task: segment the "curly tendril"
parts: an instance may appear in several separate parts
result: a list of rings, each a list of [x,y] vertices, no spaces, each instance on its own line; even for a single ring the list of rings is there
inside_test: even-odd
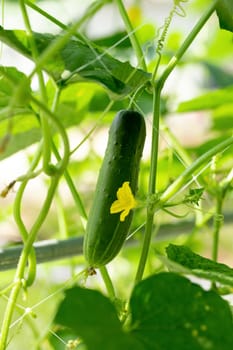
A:
[[[162,27],[159,28],[158,33],[158,34],[160,37],[158,41],[157,49],[156,50],[157,54],[161,54],[168,31],[170,25],[174,15],[176,15],[175,14],[179,16],[184,17],[186,16],[186,13],[184,9],[183,8],[181,3],[185,3],[189,1],[187,0],[173,0],[174,5],[170,12],[168,17],[165,18],[165,21]],[[162,30],[161,36],[160,34],[159,34],[161,30]]]
[[[186,12],[185,12],[184,8],[183,8],[181,3],[186,3],[190,0],[174,0],[174,2],[175,12],[173,12],[179,16],[184,17],[186,16]]]
[[[161,58],[161,56],[164,45],[165,40],[167,36],[168,30],[170,26],[172,19],[175,14],[181,17],[185,17],[186,13],[183,7],[182,8],[182,4],[187,2],[190,0],[173,0],[173,6],[169,14],[165,19],[163,26],[161,26],[158,30],[157,38],[158,37],[159,37],[156,50],[156,54],[158,55],[158,59],[153,76],[155,78],[158,68]]]

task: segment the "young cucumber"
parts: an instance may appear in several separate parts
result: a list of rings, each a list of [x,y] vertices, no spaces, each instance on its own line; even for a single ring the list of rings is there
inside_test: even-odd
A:
[[[116,116],[113,121],[109,131],[109,138],[102,166],[100,170],[93,202],[90,212],[87,224],[86,233],[84,239],[84,256],[90,267],[100,267],[111,261],[118,253],[122,246],[127,236],[132,219],[133,214],[132,209],[124,221],[120,221],[120,214],[110,214],[110,207],[116,199],[117,191],[125,181],[129,182],[133,194],[136,194],[139,170],[139,165],[144,145],[146,133],[144,117],[136,111],[126,110],[121,110]]]

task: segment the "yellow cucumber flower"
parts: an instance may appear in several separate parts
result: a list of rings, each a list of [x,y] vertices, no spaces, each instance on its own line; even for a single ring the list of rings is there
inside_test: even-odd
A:
[[[122,187],[119,188],[117,192],[117,200],[113,202],[110,208],[110,212],[111,214],[120,213],[121,211],[120,217],[120,221],[123,222],[124,221],[126,216],[129,214],[130,210],[136,207],[137,203],[132,192],[128,181],[123,183]]]

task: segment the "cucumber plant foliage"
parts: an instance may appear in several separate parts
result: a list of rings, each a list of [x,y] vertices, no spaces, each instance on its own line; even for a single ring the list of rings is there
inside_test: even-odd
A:
[[[218,350],[222,349],[227,350],[233,349],[233,330],[232,315],[228,303],[213,291],[205,291],[200,286],[177,274],[165,272],[150,276],[138,284],[134,289],[130,298],[130,317],[126,325],[122,326],[114,306],[110,300],[97,291],[76,287],[66,290],[64,298],[60,305],[55,318],[56,323],[71,330],[83,340],[89,350],[114,350],[118,349],[157,350],[168,350],[172,349],[187,350]]]

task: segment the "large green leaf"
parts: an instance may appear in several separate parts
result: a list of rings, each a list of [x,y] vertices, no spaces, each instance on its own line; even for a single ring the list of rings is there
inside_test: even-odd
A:
[[[227,285],[233,286],[233,269],[224,264],[215,262],[207,258],[201,256],[193,252],[189,248],[185,246],[180,246],[171,244],[166,248],[166,252],[169,259],[189,269],[195,275],[217,282]]]
[[[217,5],[216,10],[219,20],[220,28],[233,32],[233,1],[231,0],[219,0]]]
[[[66,291],[66,295],[58,310],[58,312],[55,319],[56,323],[71,329],[79,335],[83,339],[87,346],[88,350],[127,350],[131,349],[140,350],[145,350],[145,348],[135,339],[130,335],[122,332],[121,324],[117,316],[116,311],[112,303],[98,291],[91,290],[78,287],[75,287]]]
[[[123,329],[113,304],[98,291],[75,287],[66,291],[65,297],[58,309],[54,322],[70,329],[81,337],[87,346],[87,350],[132,350],[168,350],[172,349],[187,350],[231,350],[233,346],[233,330],[232,315],[228,304],[216,292],[203,290],[200,286],[192,283],[187,279],[174,273],[161,273],[143,280],[134,289],[130,301],[131,317],[126,329]]]
[[[187,350],[222,350],[220,349],[229,350],[233,348],[233,330],[232,315],[228,304],[216,293],[212,291],[205,291],[198,285],[192,283],[187,279],[176,274],[172,273],[162,273],[150,277],[143,281],[135,287],[130,301],[131,311],[132,312],[130,329],[132,334],[144,344],[146,350],[168,350],[172,349]]]
[[[120,97],[124,96],[132,92],[142,85],[150,79],[150,74],[133,67],[127,62],[122,62],[114,58],[99,48],[88,42],[88,44],[77,39],[70,39],[62,49],[58,51],[47,60],[43,67],[46,72],[62,85],[82,81],[93,81],[99,83],[109,90],[112,95]],[[6,30],[0,27],[0,40],[29,58],[33,58],[28,37],[25,31],[21,30]],[[43,53],[49,45],[55,41],[60,39],[61,35],[44,34],[34,32],[33,35],[37,46],[38,52]]]

